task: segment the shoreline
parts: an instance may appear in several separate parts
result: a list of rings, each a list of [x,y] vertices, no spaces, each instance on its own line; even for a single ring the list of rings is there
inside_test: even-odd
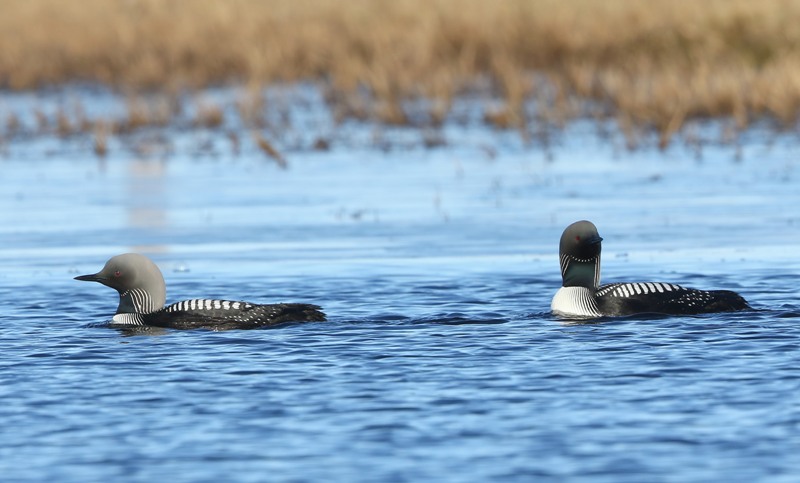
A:
[[[489,159],[495,158],[500,144],[541,152],[550,160],[570,136],[583,135],[621,151],[653,150],[660,151],[685,150],[700,159],[705,149],[715,146],[730,148],[735,158],[747,139],[768,145],[794,135],[770,122],[755,122],[740,130],[733,119],[689,120],[668,144],[661,144],[663,137],[657,132],[640,126],[626,132],[612,117],[588,116],[555,120],[533,115],[523,126],[499,125],[486,115],[504,104],[502,100],[477,92],[454,99],[447,117],[434,123],[426,113],[430,105],[426,100],[408,101],[409,123],[388,123],[369,116],[338,116],[326,99],[322,88],[312,82],[268,87],[256,93],[245,87],[222,87],[167,96],[158,92],[127,97],[103,86],[72,85],[31,92],[0,92],[0,156],[7,157],[9,153],[30,142],[46,141],[51,155],[63,150],[82,152],[100,159],[125,153],[165,159],[180,151],[215,157],[260,151],[266,159],[285,169],[296,153],[348,149],[444,149],[471,146]],[[534,100],[525,105],[527,112],[535,112]],[[187,137],[197,139],[187,146]]]

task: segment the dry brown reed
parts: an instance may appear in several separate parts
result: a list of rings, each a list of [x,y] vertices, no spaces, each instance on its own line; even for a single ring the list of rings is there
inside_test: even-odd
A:
[[[95,154],[101,158],[105,157],[108,151],[108,136],[110,131],[109,126],[104,123],[98,123],[94,128],[94,141],[93,145]]]
[[[88,0],[65,2],[58,0],[4,0],[0,22],[0,88],[25,89],[76,81],[101,82],[128,92],[171,92],[232,82],[253,87],[254,92],[271,83],[313,80],[322,82],[336,118],[367,118],[395,124],[412,122],[403,104],[411,98],[431,99],[429,118],[435,126],[447,118],[453,97],[476,92],[483,84],[504,101],[503,108],[487,107],[484,119],[497,126],[520,128],[533,121],[561,123],[576,116],[594,115],[616,118],[623,130],[655,129],[665,146],[689,119],[730,118],[739,129],[765,116],[784,126],[795,125],[800,109],[800,6],[799,0],[648,0],[505,0],[499,3],[482,0],[283,0]],[[142,105],[131,103],[125,129],[164,121],[174,114],[174,106]],[[222,123],[222,110],[199,112],[196,123],[212,127]],[[240,107],[241,118],[263,119],[263,105]],[[523,107],[533,99],[537,105],[533,120]],[[58,131],[67,130],[67,121],[57,118]],[[38,117],[41,129],[47,129],[47,120]]]
[[[8,113],[6,120],[6,124],[5,128],[8,135],[13,136],[17,134],[20,130],[21,126],[21,122],[18,116],[14,113]]]
[[[254,136],[256,143],[260,150],[277,163],[279,167],[284,168],[284,169],[288,167],[288,163],[281,153],[274,147],[272,143],[267,140],[264,136],[257,132]]]
[[[74,128],[73,124],[65,110],[63,108],[59,108],[56,113],[56,128],[57,132],[60,137],[66,137],[72,134]]]
[[[202,100],[197,104],[194,121],[194,125],[211,129],[219,127],[223,124],[224,120],[223,108],[216,104]]]

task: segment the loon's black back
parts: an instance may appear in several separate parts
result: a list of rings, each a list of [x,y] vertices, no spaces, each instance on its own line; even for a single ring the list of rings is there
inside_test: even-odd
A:
[[[745,299],[735,292],[726,290],[715,290],[707,291],[684,287],[679,285],[656,282],[648,283],[615,283],[602,285],[595,294],[599,310],[604,316],[624,316],[647,313],[671,315],[687,315],[745,310],[750,309]]]
[[[269,304],[264,305],[220,300],[194,299],[174,303],[155,312],[141,315],[144,325],[178,329],[209,329],[218,330],[262,328],[292,322],[326,321],[326,319],[319,306],[308,304],[289,303]]]

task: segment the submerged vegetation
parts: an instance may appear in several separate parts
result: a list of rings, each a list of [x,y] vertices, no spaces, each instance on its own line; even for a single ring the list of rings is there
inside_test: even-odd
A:
[[[264,87],[301,81],[316,83],[337,122],[353,119],[434,129],[449,119],[455,99],[467,97],[482,102],[483,122],[529,134],[538,124],[559,125],[577,118],[613,119],[630,141],[645,133],[657,133],[663,147],[692,120],[712,118],[726,120],[738,131],[759,120],[769,120],[780,128],[795,127],[800,107],[800,0],[631,1],[627,0],[507,0],[500,2],[473,0],[295,0],[291,2],[248,0],[85,0],[77,3],[54,0],[5,0],[0,18],[0,89],[25,90],[81,83],[108,85],[130,100],[125,118],[87,117],[78,106],[47,115],[37,112],[35,129],[50,130],[64,136],[77,132],[92,133],[97,154],[106,153],[106,137],[145,127],[171,124],[187,93],[218,85],[238,85],[252,95],[233,106],[245,128],[257,131],[265,109]],[[205,102],[192,106],[194,124],[210,129],[224,128],[229,107]],[[18,113],[1,111],[0,136],[11,137],[23,130]],[[284,161],[266,138],[254,133],[257,144],[273,159]]]

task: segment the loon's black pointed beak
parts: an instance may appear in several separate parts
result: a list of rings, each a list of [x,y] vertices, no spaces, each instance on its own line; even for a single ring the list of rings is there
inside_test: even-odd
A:
[[[90,274],[88,275],[83,275],[74,277],[75,280],[83,281],[87,281],[102,282],[103,279],[96,274]]]
[[[587,242],[592,245],[598,244],[602,242],[603,240],[603,238],[598,235],[589,239]]]

